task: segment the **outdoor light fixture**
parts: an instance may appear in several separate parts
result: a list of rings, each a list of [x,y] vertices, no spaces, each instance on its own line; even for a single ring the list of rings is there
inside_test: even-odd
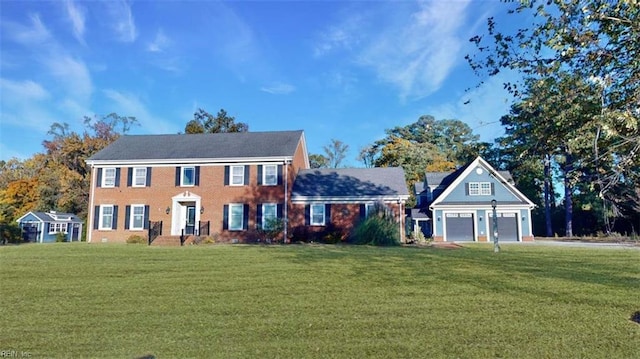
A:
[[[491,199],[491,204],[493,212],[493,226],[494,248],[494,252],[497,253],[500,251],[498,240],[498,221],[496,208],[497,206],[497,202],[495,199]]]
[[[170,207],[168,206],[165,211],[166,214],[169,214],[170,212]]]
[[[204,212],[204,208],[202,205],[200,209],[200,214],[203,214]]]

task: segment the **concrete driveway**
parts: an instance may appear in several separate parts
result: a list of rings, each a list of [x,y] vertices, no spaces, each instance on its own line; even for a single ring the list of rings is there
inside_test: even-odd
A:
[[[595,242],[567,241],[541,240],[536,240],[532,242],[500,242],[500,245],[518,244],[519,245],[530,245],[537,246],[535,245],[548,246],[574,247],[581,248],[598,248],[617,249],[621,249],[640,250],[640,243],[635,244],[631,243],[617,243]]]

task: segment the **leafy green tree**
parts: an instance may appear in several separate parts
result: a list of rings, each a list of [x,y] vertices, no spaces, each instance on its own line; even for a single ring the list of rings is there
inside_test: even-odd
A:
[[[309,156],[310,168],[314,169],[323,168],[328,168],[329,166],[329,160],[324,156],[320,154],[310,154]]]
[[[556,132],[537,131],[537,141],[559,137],[566,139],[554,157],[565,174],[564,180],[574,181],[587,178],[588,171],[602,204],[606,232],[610,231],[608,218],[620,212],[614,206],[623,203],[619,185],[630,178],[638,161],[636,155],[640,149],[640,56],[640,42],[636,41],[640,36],[640,8],[636,2],[595,0],[585,1],[551,1],[529,0],[512,3],[509,12],[520,23],[528,23],[532,25],[511,31],[501,29],[492,17],[488,19],[487,34],[474,36],[471,40],[478,50],[467,58],[472,68],[481,76],[494,76],[505,70],[517,71],[524,80],[507,82],[504,87],[513,94],[516,100],[533,99],[535,107],[551,103],[562,105],[552,120],[561,123]],[[537,89],[530,82],[551,81],[557,89],[568,83],[579,84],[564,101],[551,101],[543,96],[530,96],[529,91]],[[596,117],[590,110],[581,116],[577,115],[577,110],[584,110],[584,98],[592,99],[595,92],[599,93],[599,111]],[[584,151],[588,142],[591,150],[588,159]],[[572,205],[565,197],[565,208]],[[524,16],[530,21],[521,21]],[[570,121],[577,121],[573,126]]]
[[[219,110],[215,116],[200,108],[194,113],[194,118],[187,123],[185,127],[185,134],[212,133],[246,132],[250,129],[249,128],[248,124],[241,122],[236,122],[235,117],[229,116],[224,109]]]

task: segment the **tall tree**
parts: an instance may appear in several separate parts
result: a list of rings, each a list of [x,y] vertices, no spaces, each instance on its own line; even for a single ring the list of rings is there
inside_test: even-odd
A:
[[[309,156],[310,168],[314,169],[323,168],[327,168],[329,167],[328,163],[329,163],[328,159],[324,156],[320,154],[310,154]]]
[[[325,153],[324,157],[327,159],[329,169],[330,168],[338,168],[343,166],[343,162],[346,157],[349,147],[348,145],[341,141],[336,139],[331,139],[330,143],[322,147]]]
[[[593,163],[591,172],[604,205],[618,203],[619,192],[612,191],[631,174],[640,145],[640,42],[636,41],[640,36],[640,8],[636,2],[595,0],[586,1],[572,0],[555,0],[551,1],[533,0],[515,2],[509,12],[513,17],[520,17],[518,23],[530,23],[529,27],[520,28],[514,31],[501,30],[493,18],[488,18],[487,34],[475,36],[471,39],[479,51],[466,57],[473,69],[482,76],[494,76],[505,70],[513,70],[521,74],[525,81],[505,83],[505,87],[518,99],[528,98],[529,87],[527,81],[551,80],[560,85],[568,73],[585,91],[585,97],[590,97],[595,88],[600,91],[601,109],[596,123],[589,115],[579,118],[573,114],[573,119],[579,121],[580,126],[569,128],[574,133],[561,132],[560,136],[569,137],[573,134],[574,143],[564,147],[562,169],[575,173],[574,162]],[[587,139],[591,142],[590,160],[573,152],[574,147],[584,147],[580,142]],[[549,101],[543,97],[537,97],[537,101],[543,104]],[[522,17],[527,17],[527,21],[522,21]]]
[[[187,123],[185,127],[185,134],[210,133],[246,132],[249,130],[248,124],[241,122],[236,122],[235,117],[229,116],[224,109],[220,109],[215,116],[200,108],[194,113],[194,118]]]

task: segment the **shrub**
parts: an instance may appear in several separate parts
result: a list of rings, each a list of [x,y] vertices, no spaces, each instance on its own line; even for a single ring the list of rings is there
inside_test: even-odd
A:
[[[66,234],[61,232],[57,232],[55,236],[55,242],[66,242],[67,238],[66,239]]]
[[[0,223],[0,244],[15,243],[19,243],[23,241],[21,230],[17,224],[13,223]]]
[[[357,226],[354,231],[351,238],[352,243],[357,244],[366,244],[378,246],[392,246],[399,245],[400,243],[399,227],[390,211],[385,208],[380,206],[379,208],[376,208],[375,212]]]
[[[126,243],[131,244],[147,244],[148,242],[147,238],[144,237],[139,235],[132,235],[127,238]]]
[[[271,243],[271,241],[277,241],[284,229],[284,220],[280,218],[271,218],[266,221],[266,224],[264,228],[259,228],[258,231],[263,238],[266,243]]]

